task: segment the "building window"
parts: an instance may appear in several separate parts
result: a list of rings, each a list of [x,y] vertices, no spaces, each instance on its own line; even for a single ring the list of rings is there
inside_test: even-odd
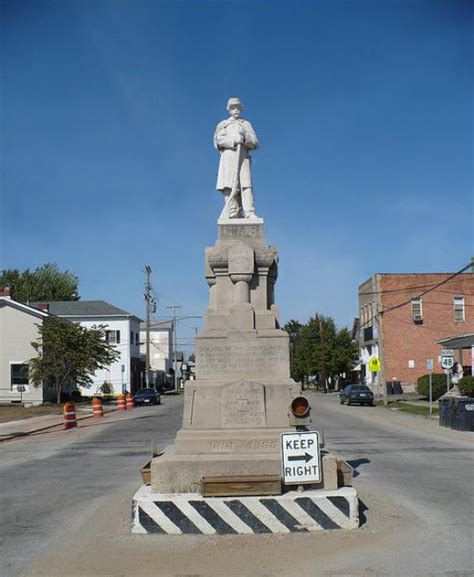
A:
[[[138,347],[140,343],[139,339],[139,335],[140,336],[138,332],[136,333],[135,334],[135,343]]]
[[[465,297],[454,297],[454,321],[457,322],[463,322],[465,319],[464,298]]]
[[[411,305],[412,319],[415,324],[419,324],[423,323],[422,305],[422,301],[421,298],[413,298],[411,301]]]
[[[11,364],[11,390],[18,390],[18,387],[24,386],[24,387],[29,385],[28,370],[28,363],[19,363],[17,364]]]
[[[108,343],[113,344],[119,344],[120,342],[120,332],[119,330],[115,331],[116,330],[112,331],[108,330],[109,331],[105,331],[105,338]]]
[[[134,333],[132,330],[130,333],[130,344],[133,345],[134,345]]]

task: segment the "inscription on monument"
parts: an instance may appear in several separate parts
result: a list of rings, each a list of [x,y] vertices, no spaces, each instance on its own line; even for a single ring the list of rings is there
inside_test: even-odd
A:
[[[226,440],[222,441],[216,440],[212,440],[208,442],[207,447],[211,453],[225,453],[229,454],[236,453],[263,453],[265,454],[279,452],[279,441],[273,440],[250,440],[246,441],[236,440]]]
[[[234,342],[230,344],[216,344],[212,342],[206,343],[198,339],[196,344],[197,368],[198,378],[227,377],[231,376],[254,377],[272,377],[285,378],[289,376],[289,358],[288,341],[274,342],[280,339],[269,339],[266,343],[250,342]]]
[[[224,387],[222,394],[222,426],[236,428],[265,427],[265,414],[264,391],[263,385],[257,383],[239,382]]]
[[[219,239],[251,238],[263,238],[263,224],[247,224],[243,225],[231,224],[232,225],[227,224],[218,226],[219,234]]]

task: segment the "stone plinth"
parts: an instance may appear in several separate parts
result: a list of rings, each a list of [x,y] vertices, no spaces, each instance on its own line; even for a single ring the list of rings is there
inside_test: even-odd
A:
[[[280,434],[296,429],[290,425],[289,413],[292,400],[301,393],[300,386],[290,378],[288,334],[279,328],[277,308],[274,301],[274,286],[277,278],[278,250],[265,242],[262,219],[235,219],[218,222],[218,242],[205,250],[205,274],[209,287],[209,307],[205,313],[205,329],[196,339],[196,381],[187,382],[185,389],[183,424],[173,445],[162,455],[154,459],[151,468],[152,489],[158,493],[198,492],[202,476],[280,475]],[[337,488],[336,459],[327,455],[323,460],[323,487]]]
[[[156,493],[149,487],[143,486],[134,496],[132,506],[132,533],[145,534],[153,534],[157,536],[186,534],[201,535],[223,535],[277,533],[286,534],[292,532],[304,533],[316,531],[342,529],[355,529],[359,527],[359,505],[356,491],[351,487],[346,487],[336,490],[292,491],[282,495],[258,497],[218,497],[206,498],[197,493],[170,494]]]

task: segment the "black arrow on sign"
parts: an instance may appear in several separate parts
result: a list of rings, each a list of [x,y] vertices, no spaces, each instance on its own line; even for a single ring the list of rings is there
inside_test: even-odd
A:
[[[288,459],[288,461],[300,461],[305,460],[303,461],[307,462],[313,458],[313,456],[306,452],[304,455],[289,456]]]

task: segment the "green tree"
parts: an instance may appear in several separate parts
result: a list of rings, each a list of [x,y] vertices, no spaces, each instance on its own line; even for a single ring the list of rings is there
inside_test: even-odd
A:
[[[79,300],[78,289],[78,278],[72,273],[68,271],[61,272],[56,264],[51,263],[38,267],[33,271],[28,270],[21,271],[17,269],[5,269],[0,272],[0,286],[10,286],[12,295],[15,300],[26,303],[38,301],[60,301]]]
[[[290,348],[290,365],[292,378],[298,381],[302,381],[304,374],[304,366],[301,362],[300,353],[298,349],[301,338],[301,333],[304,326],[298,321],[294,320],[290,320],[281,328],[289,334]]]
[[[345,328],[338,330],[332,318],[317,314],[304,325],[298,323],[299,327],[296,325],[297,321],[291,321],[283,327],[290,335],[290,343],[293,338],[291,362],[292,360],[292,377],[297,381],[308,382],[310,376],[316,375],[325,390],[329,390],[329,378],[333,379],[344,372],[349,372],[353,366],[358,356],[357,346],[353,343],[349,331]]]
[[[31,343],[38,355],[29,361],[29,376],[35,386],[53,384],[56,388],[58,404],[65,386],[73,384],[89,387],[92,382],[92,375],[99,369],[105,368],[120,357],[120,353],[110,344],[105,341],[105,330],[103,326],[95,327],[88,329],[60,318],[52,316],[46,318],[39,327],[39,338]]]

